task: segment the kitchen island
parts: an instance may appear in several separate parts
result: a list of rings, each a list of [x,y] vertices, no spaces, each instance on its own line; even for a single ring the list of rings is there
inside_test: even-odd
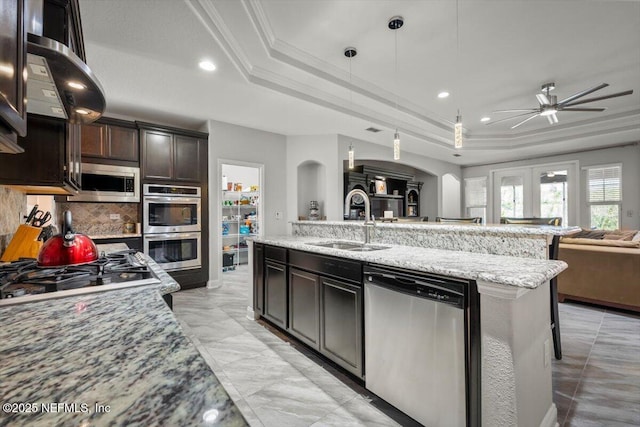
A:
[[[5,326],[0,333],[0,393],[3,397],[3,412],[0,416],[0,425],[15,426],[88,425],[160,425],[183,426],[202,425],[245,426],[246,421],[195,347],[185,335],[171,311],[162,299],[162,294],[179,290],[179,284],[150,260],[153,271],[160,280],[148,285],[16,304],[0,307],[0,319]]]
[[[353,251],[317,245],[346,239],[361,241],[362,224],[309,224],[315,227],[302,234],[296,227],[300,222],[294,222],[294,236],[271,236],[258,238],[254,241],[266,247],[285,248],[292,251],[360,262],[364,265],[375,265],[394,268],[403,271],[434,274],[449,277],[471,280],[479,295],[475,303],[479,313],[480,374],[478,378],[480,416],[468,425],[505,426],[554,426],[557,418],[555,405],[552,400],[551,371],[551,342],[549,296],[549,281],[566,268],[566,263],[546,259],[550,236],[563,230],[548,231],[523,227],[493,230],[473,228],[469,236],[458,226],[433,226],[436,232],[416,235],[413,225],[396,225],[392,227],[378,227],[377,237],[371,245],[385,248],[371,251]],[[380,228],[396,228],[402,238],[411,237],[411,242],[437,242],[441,245],[466,245],[475,241],[480,253],[391,243],[392,231],[387,232],[385,240],[381,238]],[[510,255],[495,255],[495,253],[527,253],[527,258]]]

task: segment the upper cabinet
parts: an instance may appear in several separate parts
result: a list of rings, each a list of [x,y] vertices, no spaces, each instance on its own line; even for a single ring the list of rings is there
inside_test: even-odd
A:
[[[14,154],[0,154],[0,185],[12,185],[22,187],[28,194],[74,194],[80,187],[81,172],[80,157],[80,125],[71,124],[64,120],[42,116],[28,115],[28,132],[26,136],[18,138],[18,143],[25,149],[24,153]]]
[[[23,71],[26,66],[26,32],[24,24],[24,0],[0,0],[0,25],[2,29],[0,37],[0,63],[3,67],[0,71],[0,153],[20,153],[25,150],[17,143],[17,136],[25,136],[27,127],[26,114],[26,75]]]
[[[101,119],[100,121],[90,124],[82,125],[81,129],[82,135],[82,158],[84,162],[95,163],[105,163],[104,160],[111,160],[139,163],[139,154],[138,131],[133,123],[117,122],[110,119]]]
[[[152,181],[165,180],[184,182],[201,182],[206,178],[207,156],[207,134],[154,127],[144,124],[139,124],[141,145],[142,159],[141,163],[143,179]]]

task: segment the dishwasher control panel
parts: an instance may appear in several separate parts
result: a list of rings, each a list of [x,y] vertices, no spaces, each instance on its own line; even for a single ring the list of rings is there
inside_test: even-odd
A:
[[[424,274],[414,274],[378,268],[369,267],[365,267],[364,276],[365,282],[373,284],[406,294],[448,304],[461,308],[465,308],[468,282],[460,279]]]

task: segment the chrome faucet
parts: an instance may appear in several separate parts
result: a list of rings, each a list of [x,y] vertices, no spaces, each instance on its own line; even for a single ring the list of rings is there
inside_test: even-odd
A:
[[[364,200],[365,208],[365,217],[364,228],[365,226],[364,243],[366,244],[370,243],[372,231],[375,227],[375,218],[371,215],[370,210],[370,201],[368,196],[366,192],[360,189],[352,189],[347,195],[345,199],[345,217],[348,217],[350,212],[350,205],[351,199],[354,195],[358,194],[362,196]]]

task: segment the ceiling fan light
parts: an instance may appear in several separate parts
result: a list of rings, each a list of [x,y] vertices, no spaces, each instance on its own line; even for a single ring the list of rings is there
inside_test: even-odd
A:
[[[539,115],[546,116],[550,116],[555,114],[559,111],[555,108],[547,108],[549,109],[545,109],[539,113],[541,114]]]

